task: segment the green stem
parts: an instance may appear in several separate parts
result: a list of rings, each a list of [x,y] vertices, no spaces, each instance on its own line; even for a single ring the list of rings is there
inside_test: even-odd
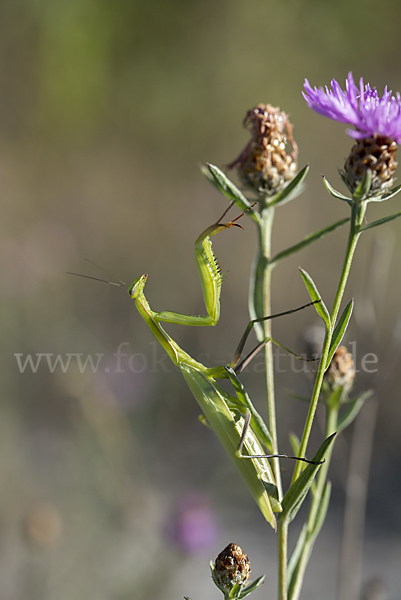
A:
[[[352,208],[349,236],[341,276],[330,317],[331,327],[327,328],[318,372],[302,439],[300,447],[299,455],[304,457],[308,443],[314,416],[321,391],[324,375],[327,368],[327,359],[332,338],[355,251],[360,234],[360,229],[366,210],[366,202],[354,202]],[[311,504],[307,525],[307,538],[300,559],[294,584],[292,588],[291,600],[298,600],[306,567],[312,550],[316,535],[313,535],[319,508],[326,483],[332,452],[332,447],[325,457],[325,462],[320,469],[316,483],[316,487]],[[337,427],[339,405],[333,406],[327,406],[326,429],[326,437],[333,434]],[[297,479],[301,471],[302,466],[299,462],[295,467],[293,481]]]
[[[273,207],[268,207],[266,199],[261,201],[260,218],[258,225],[258,235],[259,247],[255,262],[253,282],[250,299],[251,319],[271,315],[271,278],[273,266],[270,262],[271,258],[271,247],[272,229],[275,211]],[[275,401],[274,383],[273,350],[272,343],[267,343],[264,348],[265,375],[268,419],[268,425],[272,441],[272,454],[278,454],[278,440]],[[288,524],[278,522],[279,583],[280,600],[286,600],[287,596],[287,544]],[[279,458],[273,458],[272,463],[280,501],[283,494]],[[266,320],[256,330],[259,341],[271,336],[271,320]]]
[[[266,202],[261,202],[260,219],[258,230],[259,247],[255,265],[254,287],[251,293],[252,318],[262,317],[271,314],[271,281],[272,267],[270,263],[271,255],[271,241],[273,220],[275,211],[273,207],[268,207]],[[267,343],[264,348],[265,375],[268,419],[268,425],[272,440],[272,454],[278,454],[278,439],[275,404],[274,381],[273,354],[272,343]],[[280,500],[282,497],[282,486],[279,459],[272,459],[274,472]],[[263,321],[257,333],[260,341],[271,336],[271,320]]]
[[[279,552],[278,556],[279,580],[279,594],[278,596],[279,600],[287,600],[287,567],[288,559],[287,555],[288,541],[288,521],[284,520],[278,519],[278,546]]]
[[[332,444],[325,457],[325,462],[320,468],[316,484],[316,488],[313,495],[307,525],[307,529],[306,540],[300,557],[295,580],[292,586],[291,600],[298,600],[301,590],[305,572],[313,547],[316,537],[314,531],[319,508],[326,481],[332,455],[333,446]],[[325,437],[327,437],[336,431],[337,427],[339,406],[338,403],[335,407],[327,406],[327,412]]]
[[[325,484],[326,482],[334,445],[332,444],[326,454],[324,463],[321,467],[317,479],[315,492],[311,506],[308,521],[308,532],[312,530],[316,520],[317,512],[324,489]],[[339,406],[337,403],[335,407],[328,406],[327,410],[325,438],[327,438],[337,430],[338,415],[339,410]]]
[[[366,203],[360,203],[354,202],[352,208],[349,237],[341,276],[330,317],[331,317],[331,328],[327,329],[322,350],[322,355],[319,364],[318,372],[311,400],[299,451],[300,457],[305,455],[318,402],[323,381],[324,374],[327,368],[327,359],[336,322],[350,270],[355,251],[360,234],[360,228],[366,209]],[[292,483],[298,478],[302,469],[302,464],[299,462],[295,465]]]

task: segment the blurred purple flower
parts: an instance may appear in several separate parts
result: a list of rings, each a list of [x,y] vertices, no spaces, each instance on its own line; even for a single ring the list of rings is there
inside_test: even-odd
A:
[[[312,88],[306,78],[304,86],[306,93],[302,92],[304,98],[310,108],[322,115],[354,126],[356,130],[347,130],[348,135],[356,139],[362,139],[374,136],[382,136],[390,138],[399,143],[401,142],[401,94],[397,92],[396,97],[392,96],[392,91],[388,91],[386,85],[382,98],[378,94],[376,88],[371,88],[369,84],[364,85],[363,77],[359,82],[359,88],[355,85],[352,74],[350,72],[346,81],[346,91],[344,92],[334,78],[331,82],[332,89],[324,88]]]
[[[201,493],[191,492],[186,494],[178,501],[171,514],[167,526],[167,534],[170,540],[186,552],[196,552],[207,548],[215,541],[218,530],[215,515],[211,508],[208,499]]]

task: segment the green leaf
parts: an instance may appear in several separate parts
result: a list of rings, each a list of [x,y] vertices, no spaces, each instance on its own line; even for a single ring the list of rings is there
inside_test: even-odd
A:
[[[344,386],[339,385],[334,391],[330,393],[326,399],[326,402],[328,406],[329,406],[331,410],[338,410],[340,404],[342,399]],[[330,387],[324,384],[324,388],[323,388],[326,394],[329,388]]]
[[[374,394],[373,390],[368,390],[355,399],[351,400],[344,404],[344,408],[338,420],[337,431],[340,433],[351,424],[358,414],[366,400]]]
[[[369,198],[369,202],[382,202],[387,200],[391,198],[397,194],[401,191],[401,185],[398,185],[393,188],[388,192],[376,197],[373,197]]]
[[[298,437],[294,432],[290,432],[289,436],[289,440],[292,448],[293,453],[296,457],[299,453],[300,444],[300,440]]]
[[[350,218],[344,218],[330,225],[307,236],[300,242],[279,253],[271,259],[270,264],[274,264],[283,259],[301,250],[305,247],[317,241],[346,223],[349,222]]]
[[[263,575],[250,584],[242,590],[238,596],[238,599],[241,600],[257,589],[262,585],[263,585],[265,579],[265,575]]]
[[[238,600],[240,591],[241,589],[241,584],[235,584],[228,594],[228,598],[231,600]]]
[[[301,186],[309,170],[309,165],[306,165],[294,178],[290,183],[269,202],[269,206],[274,206],[279,204],[283,204],[297,197],[302,190]]]
[[[348,304],[344,310],[337,324],[333,333],[326,365],[325,370],[327,370],[333,357],[336,350],[340,344],[342,340],[348,325],[353,309],[354,302],[353,298]]]
[[[308,292],[313,302],[316,302],[315,304],[314,305],[317,312],[322,319],[323,319],[328,330],[331,328],[331,322],[329,313],[322,299],[321,298],[316,286],[313,281],[309,274],[304,270],[300,268],[301,275],[303,279]],[[317,302],[316,301],[320,300],[320,302]]]
[[[322,175],[323,181],[326,188],[332,196],[336,198],[346,202],[350,205],[352,205],[352,200],[346,196],[334,189],[325,177],[326,176]]]
[[[233,202],[243,211],[248,211],[248,215],[255,221],[259,221],[260,219],[259,215],[252,209],[250,203],[242,193],[219,168],[211,164],[206,165],[213,179],[212,181],[209,176],[207,177],[225,196],[229,200]],[[206,173],[202,169],[202,172]]]
[[[297,400],[310,403],[310,396],[307,396],[290,390],[286,392],[286,395],[291,398]]]
[[[316,539],[322,527],[326,517],[329,504],[330,500],[332,486],[330,481],[328,479],[325,484],[324,490],[319,504],[318,510],[312,532],[313,539]]]
[[[367,199],[369,192],[371,188],[372,172],[368,169],[353,194],[353,200],[359,203]]]
[[[198,419],[200,422],[201,423],[208,428],[211,429],[211,428],[205,416],[205,415],[202,414],[198,416]]]
[[[319,464],[308,464],[301,474],[291,486],[283,498],[282,505],[283,511],[279,516],[279,518],[291,522],[295,517],[306,496],[307,493],[317,472],[321,465]],[[334,433],[324,441],[312,459],[315,462],[319,462],[323,460],[327,452],[333,443],[336,433]]]
[[[201,164],[200,169],[202,173],[208,181],[220,191],[220,189],[215,178],[214,178],[212,174],[207,166],[202,165]]]
[[[401,216],[401,211],[398,212],[391,215],[375,221],[365,226],[360,229],[360,232],[363,232],[367,230],[381,225],[391,221]]]

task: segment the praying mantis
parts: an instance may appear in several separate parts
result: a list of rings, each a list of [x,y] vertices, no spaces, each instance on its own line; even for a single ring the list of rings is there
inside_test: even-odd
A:
[[[155,312],[150,307],[144,293],[147,275],[143,275],[136,279],[128,289],[129,296],[135,301],[136,308],[153,335],[168,355],[171,360],[180,370],[187,384],[202,410],[204,421],[215,433],[246,484],[266,520],[276,529],[275,512],[281,512],[282,508],[275,480],[268,459],[274,457],[292,458],[316,465],[322,462],[309,461],[304,458],[265,453],[272,450],[271,436],[263,420],[254,407],[244,387],[237,376],[265,344],[271,342],[300,358],[272,338],[266,338],[240,363],[240,358],[249,334],[256,323],[269,319],[293,313],[316,303],[311,302],[301,307],[250,321],[240,341],[230,364],[225,366],[207,367],[190,356],[171,338],[163,328],[161,322],[191,326],[215,326],[220,316],[220,298],[222,279],[220,268],[212,248],[211,237],[226,229],[242,226],[236,223],[243,213],[231,221],[225,223],[221,222],[233,204],[232,202],[217,222],[207,228],[200,234],[195,243],[195,255],[200,278],[207,315],[203,316],[194,316],[168,311]],[[229,378],[235,391],[235,397],[225,391],[216,380]]]

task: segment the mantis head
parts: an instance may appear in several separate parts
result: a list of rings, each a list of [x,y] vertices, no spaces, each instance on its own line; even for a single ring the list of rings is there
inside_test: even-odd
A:
[[[145,274],[135,280],[132,284],[128,289],[129,296],[133,299],[136,299],[143,291],[148,276],[149,275]]]

